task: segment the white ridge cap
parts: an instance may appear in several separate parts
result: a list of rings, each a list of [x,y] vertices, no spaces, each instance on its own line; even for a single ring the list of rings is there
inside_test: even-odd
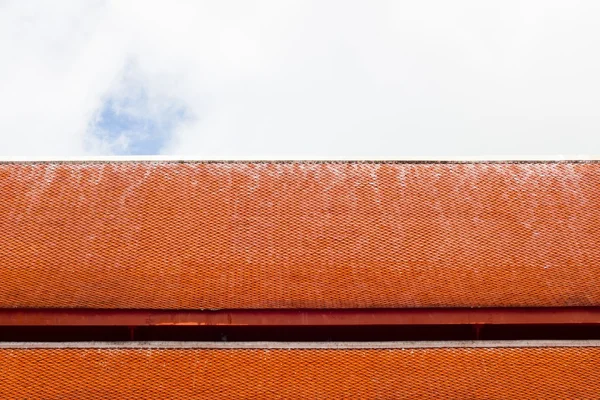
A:
[[[6,156],[0,157],[0,163],[40,163],[115,162],[230,162],[234,163],[253,162],[358,162],[388,162],[392,163],[429,162],[461,163],[508,162],[571,162],[600,161],[600,156],[584,155],[543,155],[521,156],[510,155],[502,156],[464,156],[450,157],[428,156],[402,157],[397,158],[383,157],[334,157],[296,158],[266,157],[233,158],[229,159],[221,158],[201,158],[194,156],[175,155],[171,156],[161,155],[149,155],[145,156],[87,156],[65,157],[39,157],[17,156]]]
[[[425,341],[371,342],[227,342],[214,342],[148,341],[140,342],[136,341],[128,342],[0,342],[0,351],[8,349],[19,349],[23,350],[38,349],[259,349],[337,349],[341,350],[348,349],[420,349],[443,348],[553,348],[576,347],[600,347],[600,341],[596,340],[516,340],[492,341],[483,340],[479,341]]]

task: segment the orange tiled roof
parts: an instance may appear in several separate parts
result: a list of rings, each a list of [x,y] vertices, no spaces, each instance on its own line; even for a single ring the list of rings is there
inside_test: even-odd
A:
[[[126,162],[122,163],[17,163],[0,165],[0,277],[0,308],[44,307],[194,309],[252,308],[480,307],[509,306],[599,306],[600,298],[600,163],[233,163]]]
[[[600,391],[600,347],[574,347],[530,348],[317,349],[28,349],[0,349],[0,371],[3,383],[0,387],[1,398],[40,398],[117,399],[212,398],[460,398],[496,399],[503,398],[541,398],[546,399],[597,398]]]

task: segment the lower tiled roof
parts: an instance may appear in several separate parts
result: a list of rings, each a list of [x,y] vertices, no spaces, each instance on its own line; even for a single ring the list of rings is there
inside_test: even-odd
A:
[[[597,399],[600,392],[600,347],[464,348],[322,349],[235,349],[96,348],[88,349],[0,349],[0,398],[41,399],[65,398],[88,399],[143,399],[320,398],[325,399],[348,398],[392,399],[396,398],[491,399],[519,398],[562,399]]]

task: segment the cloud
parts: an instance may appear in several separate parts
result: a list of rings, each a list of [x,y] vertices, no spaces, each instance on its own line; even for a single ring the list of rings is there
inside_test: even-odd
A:
[[[143,81],[135,63],[131,62],[124,72],[120,83],[113,85],[113,89],[102,101],[102,105],[88,127],[86,139],[86,149],[91,153],[102,154],[110,153],[120,155],[136,155],[157,154],[168,143],[174,130],[191,117],[187,109],[174,98],[170,98],[164,94],[153,90],[155,85]]]
[[[56,2],[9,1],[0,4],[0,53],[6,62],[0,63],[0,155],[60,155],[165,153],[212,158],[248,158],[375,157],[600,153],[600,106],[600,57],[596,50],[600,44],[600,4],[593,0],[458,1],[291,1],[122,1]]]

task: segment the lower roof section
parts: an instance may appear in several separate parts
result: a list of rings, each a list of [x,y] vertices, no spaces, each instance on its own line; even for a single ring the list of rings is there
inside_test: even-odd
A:
[[[537,307],[600,306],[600,162],[523,162],[519,163],[349,162],[131,162],[0,163],[0,278],[0,308],[209,309],[317,309],[464,307]]]
[[[214,346],[169,348],[161,345],[139,345],[132,347],[104,346],[45,348],[39,345],[27,346],[3,345],[0,349],[0,398],[79,398],[83,399],[130,398],[162,399],[169,398],[421,398],[542,398],[546,399],[595,398],[600,391],[600,349],[595,341],[574,346],[543,343],[525,344],[521,347],[499,346],[492,344],[480,346],[461,346],[454,344],[435,346],[364,346],[356,347],[330,344],[323,346],[279,346],[245,347],[240,345],[227,348]]]

